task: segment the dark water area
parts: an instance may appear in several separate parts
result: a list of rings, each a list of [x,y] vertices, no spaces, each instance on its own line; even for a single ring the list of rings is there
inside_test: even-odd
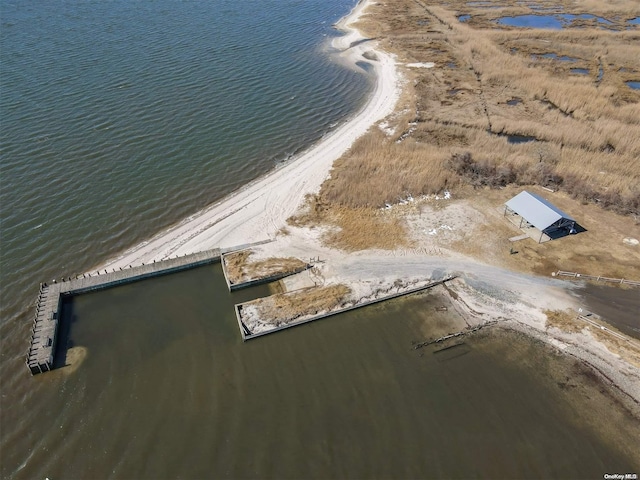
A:
[[[625,288],[603,285],[586,284],[584,288],[578,291],[580,297],[585,303],[586,309],[600,316],[609,323],[625,334],[640,340],[640,293],[637,289],[629,288]]]
[[[414,350],[413,344],[440,334],[448,327],[433,315],[444,300],[438,293],[427,293],[358,310],[242,343],[232,305],[267,292],[265,288],[228,294],[219,264],[76,297],[65,306],[64,321],[71,321],[68,339],[74,349],[86,349],[86,359],[72,372],[61,370],[2,385],[2,478],[51,478],[470,478],[602,478],[603,473],[637,471],[638,464],[621,442],[634,434],[633,423],[585,369],[576,362],[514,332],[494,330],[468,338],[463,346],[440,353],[428,349]]]

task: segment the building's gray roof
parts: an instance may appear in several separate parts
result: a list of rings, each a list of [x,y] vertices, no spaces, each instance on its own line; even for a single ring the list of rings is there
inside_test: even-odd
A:
[[[543,198],[533,193],[524,191],[507,201],[506,206],[515,212],[541,231],[546,229],[557,221],[563,218],[574,222],[574,219]]]

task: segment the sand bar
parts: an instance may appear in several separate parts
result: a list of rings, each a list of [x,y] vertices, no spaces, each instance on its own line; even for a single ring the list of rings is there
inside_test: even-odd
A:
[[[364,38],[352,25],[359,19],[369,4],[369,0],[359,3],[350,14],[339,22],[337,26],[345,35],[335,39],[332,45],[342,58],[355,65],[356,61],[366,61],[372,64],[376,78],[375,86],[367,103],[354,117],[329,134],[318,143],[287,164],[271,172],[228,196],[221,201],[199,212],[103,264],[101,268],[116,268],[134,265],[219,247],[228,247],[273,238],[303,201],[306,195],[318,192],[321,185],[327,177],[334,161],[338,158],[362,135],[375,123],[393,112],[399,96],[399,77],[394,59],[391,55],[375,49],[375,44],[371,42],[357,42]],[[377,58],[375,61],[366,60],[362,54],[374,51]]]

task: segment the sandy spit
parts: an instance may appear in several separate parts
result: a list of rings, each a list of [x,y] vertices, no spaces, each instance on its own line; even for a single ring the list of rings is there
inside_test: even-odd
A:
[[[373,42],[355,43],[364,38],[353,26],[370,4],[370,0],[359,2],[350,14],[339,22],[336,26],[346,34],[335,39],[332,45],[343,60],[354,64],[359,61],[366,61],[372,64],[376,77],[375,87],[365,107],[351,119],[286,165],[277,169],[212,205],[103,264],[100,268],[116,268],[139,264],[219,247],[231,247],[260,241],[272,238],[301,204],[307,194],[317,193],[328,175],[332,165],[348,148],[376,122],[392,113],[399,97],[399,75],[394,57],[377,49]],[[377,61],[366,60],[362,54],[374,51]]]

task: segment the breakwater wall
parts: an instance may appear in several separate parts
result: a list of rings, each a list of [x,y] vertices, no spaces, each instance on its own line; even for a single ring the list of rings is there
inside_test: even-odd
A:
[[[56,348],[61,306],[63,297],[72,296],[113,287],[149,278],[173,273],[220,261],[221,254],[268,242],[263,241],[252,244],[222,249],[218,248],[201,252],[170,258],[164,260],[120,269],[102,270],[60,280],[41,284],[36,305],[36,312],[32,327],[29,347],[26,359],[27,366],[33,375],[52,370],[54,366],[54,359]]]

